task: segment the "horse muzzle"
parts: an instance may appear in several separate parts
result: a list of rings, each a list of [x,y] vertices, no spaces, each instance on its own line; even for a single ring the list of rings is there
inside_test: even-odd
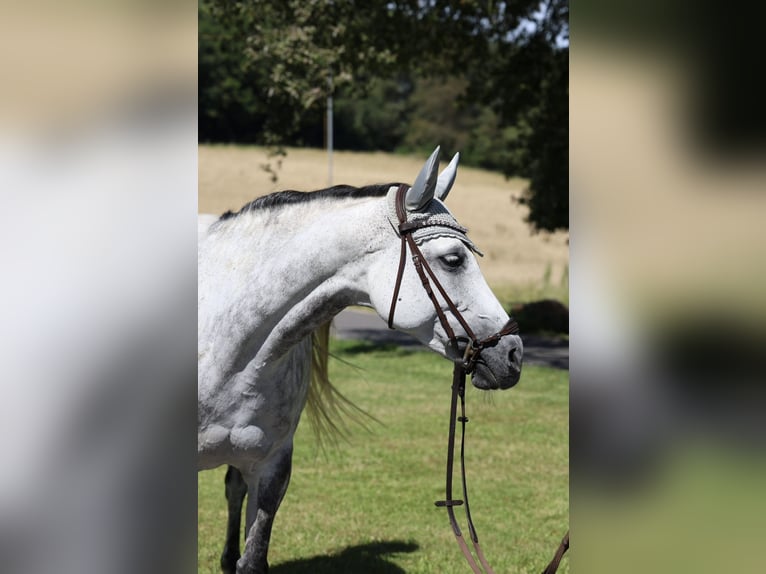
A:
[[[471,377],[472,385],[483,390],[509,389],[519,382],[522,367],[523,355],[523,344],[519,335],[507,335],[494,347],[483,349],[475,361]]]

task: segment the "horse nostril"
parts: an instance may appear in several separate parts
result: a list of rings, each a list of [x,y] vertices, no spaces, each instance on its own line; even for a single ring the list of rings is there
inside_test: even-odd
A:
[[[513,346],[508,353],[508,361],[509,359],[508,367],[511,372],[520,373],[522,368],[522,360],[523,352],[521,346]]]

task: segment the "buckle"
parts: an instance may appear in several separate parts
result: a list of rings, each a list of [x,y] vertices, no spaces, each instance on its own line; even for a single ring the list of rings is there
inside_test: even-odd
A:
[[[466,347],[463,357],[463,362],[466,366],[474,353],[474,350],[473,341],[469,341],[467,346]]]
[[[469,340],[463,355],[462,361],[462,365],[467,374],[471,374],[481,351],[483,347],[482,343],[475,340]]]
[[[464,504],[464,500],[440,500],[435,502],[435,506],[440,507],[447,507],[460,506]]]

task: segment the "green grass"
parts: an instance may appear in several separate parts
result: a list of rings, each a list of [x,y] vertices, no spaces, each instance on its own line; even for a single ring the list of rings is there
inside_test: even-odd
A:
[[[527,303],[547,299],[551,299],[559,301],[569,307],[569,269],[567,265],[559,278],[552,277],[550,264],[548,264],[542,280],[538,282],[512,285],[506,284],[491,284],[491,289],[506,310],[516,303]]]
[[[451,376],[450,363],[432,353],[335,340],[330,351],[353,366],[331,360],[331,379],[346,396],[382,422],[371,424],[369,431],[355,427],[348,441],[320,451],[308,425],[302,422],[296,435],[293,473],[290,487],[275,522],[269,554],[272,574],[303,573],[459,573],[470,572],[454,540],[445,510],[436,508],[433,501],[443,498],[446,446]],[[487,394],[472,388],[467,393],[467,431],[466,462],[472,513],[484,552],[497,573],[541,572],[568,526],[568,372],[528,365],[515,389]],[[223,483],[224,467],[199,474],[199,572],[218,573],[218,560],[224,537],[226,516]],[[566,557],[559,572],[569,572]],[[465,524],[462,510],[458,509],[460,524]],[[461,491],[456,473],[456,496]]]

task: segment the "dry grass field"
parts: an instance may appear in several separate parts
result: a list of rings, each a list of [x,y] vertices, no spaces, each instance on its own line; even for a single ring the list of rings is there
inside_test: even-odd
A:
[[[568,272],[568,233],[533,234],[525,220],[526,208],[512,201],[513,196],[521,194],[526,181],[518,179],[506,180],[501,174],[462,166],[447,203],[460,222],[469,228],[471,237],[486,254],[479,262],[490,285],[508,300],[519,299],[518,293],[547,286],[565,292]],[[326,187],[328,183],[327,155],[324,150],[291,148],[282,163],[278,181],[274,184],[260,166],[268,161],[265,149],[256,147],[202,145],[199,149],[199,213],[221,213],[229,209],[236,210],[252,199],[271,192],[286,189],[309,191]],[[380,153],[335,152],[333,183],[360,186],[368,184],[394,182],[412,182],[427,158]],[[443,158],[443,167],[449,158]]]

